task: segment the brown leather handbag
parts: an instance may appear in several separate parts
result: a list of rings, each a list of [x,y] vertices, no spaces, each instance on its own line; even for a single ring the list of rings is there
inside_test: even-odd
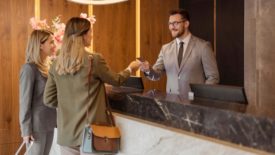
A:
[[[94,153],[102,152],[107,153],[116,153],[119,151],[120,147],[120,133],[119,128],[111,126],[93,125],[90,126],[92,133],[92,148]]]
[[[121,137],[119,128],[115,126],[115,123],[114,118],[112,114],[110,106],[108,102],[108,99],[105,94],[106,100],[106,112],[107,116],[109,119],[110,125],[92,124],[86,126],[83,131],[83,135],[81,147],[83,153],[100,153],[109,154],[117,153],[120,149],[120,139]],[[90,68],[88,84],[90,88],[90,79],[91,69]],[[87,108],[86,117],[88,121],[88,106]],[[88,94],[90,97],[90,93],[88,89]],[[92,69],[92,59],[91,61],[91,67]]]
[[[121,136],[119,128],[115,126],[92,124],[90,125],[85,127],[83,133],[82,144],[81,146],[82,152],[87,153],[102,153],[106,154],[111,153],[109,154],[118,153],[120,149],[120,142]]]

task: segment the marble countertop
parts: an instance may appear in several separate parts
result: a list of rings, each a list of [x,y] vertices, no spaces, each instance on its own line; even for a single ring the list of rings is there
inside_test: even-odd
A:
[[[215,138],[244,146],[275,153],[275,117],[269,114],[260,113],[259,111],[255,112],[255,108],[251,108],[249,104],[243,104],[200,98],[196,98],[192,101],[178,95],[166,94],[156,90],[145,91],[132,88],[125,88],[107,86],[107,91],[112,109],[117,112],[155,122],[168,126]]]

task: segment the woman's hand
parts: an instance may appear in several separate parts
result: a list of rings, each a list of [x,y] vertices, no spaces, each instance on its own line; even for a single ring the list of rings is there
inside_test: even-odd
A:
[[[23,141],[26,143],[31,143],[29,142],[34,141],[34,139],[32,135],[28,135],[30,136],[25,136],[23,137]]]
[[[128,67],[130,68],[132,72],[134,72],[138,70],[141,64],[141,62],[139,61],[132,61],[129,65]]]

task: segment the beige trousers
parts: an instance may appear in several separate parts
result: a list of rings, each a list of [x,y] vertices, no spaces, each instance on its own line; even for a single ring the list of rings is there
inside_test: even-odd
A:
[[[95,154],[87,154],[80,151],[80,147],[74,147],[60,146],[61,155],[97,155]]]

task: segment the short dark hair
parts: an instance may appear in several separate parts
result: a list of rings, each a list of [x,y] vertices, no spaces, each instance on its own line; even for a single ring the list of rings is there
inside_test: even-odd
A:
[[[169,13],[170,17],[172,15],[179,14],[183,17],[181,18],[189,21],[190,21],[190,17],[188,11],[184,9],[172,9],[174,10],[170,10]]]

